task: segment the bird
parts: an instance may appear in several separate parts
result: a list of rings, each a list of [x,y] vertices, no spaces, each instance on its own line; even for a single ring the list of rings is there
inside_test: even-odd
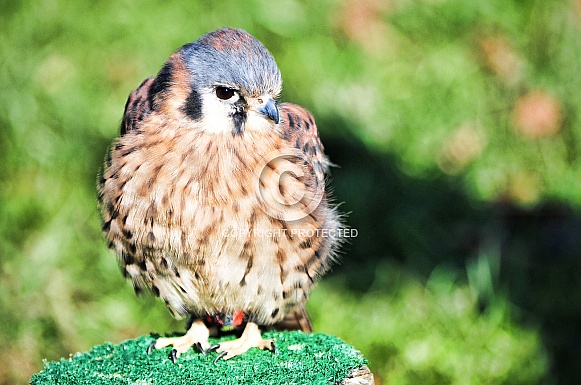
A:
[[[342,217],[330,196],[329,169],[332,164],[326,155],[312,114],[301,106],[279,101],[283,79],[274,58],[264,45],[246,31],[233,28],[223,28],[208,32],[195,41],[184,45],[172,54],[156,75],[148,78],[128,96],[118,138],[111,144],[99,176],[97,186],[103,234],[117,258],[123,275],[132,282],[136,292],[149,291],[164,301],[174,317],[191,319],[183,336],[157,338],[148,351],[172,346],[170,358],[174,361],[191,347],[203,352],[218,351],[218,359],[230,359],[254,348],[275,351],[275,342],[261,337],[264,330],[274,328],[300,329],[309,333],[312,329],[305,305],[313,287],[336,259],[341,242]],[[236,339],[211,346],[208,337],[227,328],[241,330]]]

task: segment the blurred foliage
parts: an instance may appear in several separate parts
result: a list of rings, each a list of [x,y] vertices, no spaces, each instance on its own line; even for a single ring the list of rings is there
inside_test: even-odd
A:
[[[55,359],[108,340],[115,342],[152,331],[163,333],[182,329],[182,322],[172,321],[163,305],[150,298],[135,299],[129,284],[125,284],[100,235],[100,221],[96,203],[95,178],[109,144],[116,135],[127,96],[145,77],[155,74],[172,51],[212,29],[230,25],[248,30],[266,45],[277,59],[285,81],[282,99],[304,105],[315,113],[328,154],[340,167],[333,170],[334,195],[359,233],[344,250],[343,263],[315,292],[311,308],[320,331],[332,332],[363,350],[376,374],[389,383],[579,383],[581,379],[581,244],[580,238],[581,136],[581,0],[491,0],[471,3],[458,0],[366,0],[200,1],[175,4],[151,0],[137,1],[3,0],[0,16],[0,328],[0,384],[24,383],[42,367],[42,358]]]
[[[365,352],[375,371],[388,384],[536,384],[546,371],[547,363],[534,331],[524,329],[512,323],[507,302],[500,297],[492,303],[485,313],[479,313],[475,301],[476,297],[469,286],[456,282],[450,272],[436,269],[424,286],[409,276],[400,274],[396,267],[385,264],[377,269],[373,287],[363,295],[355,295],[340,289],[340,282],[331,279],[323,283],[312,297],[310,303],[317,330],[344,336]]]

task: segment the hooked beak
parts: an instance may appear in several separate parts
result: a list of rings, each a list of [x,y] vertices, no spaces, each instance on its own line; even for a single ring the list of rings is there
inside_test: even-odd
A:
[[[277,106],[274,100],[269,97],[265,97],[263,103],[258,106],[257,111],[273,121],[277,125],[279,122],[279,115]]]

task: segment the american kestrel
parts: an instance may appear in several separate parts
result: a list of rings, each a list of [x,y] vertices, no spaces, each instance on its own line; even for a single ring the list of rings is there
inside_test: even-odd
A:
[[[328,199],[325,190],[325,175],[330,164],[324,153],[312,115],[300,106],[277,102],[282,85],[280,72],[274,59],[262,44],[244,30],[226,28],[210,32],[173,53],[156,76],[148,78],[129,96],[121,126],[121,135],[112,145],[98,185],[104,233],[119,262],[125,276],[131,279],[136,290],[146,288],[163,300],[175,317],[191,316],[188,332],[182,337],[159,338],[151,349],[173,345],[172,360],[193,346],[203,351],[218,350],[219,358],[228,359],[255,347],[274,350],[274,342],[261,338],[261,329],[270,326],[312,329],[304,307],[312,286],[330,265],[340,242],[340,216]],[[211,347],[208,341],[210,331],[222,326],[244,328],[240,338]]]

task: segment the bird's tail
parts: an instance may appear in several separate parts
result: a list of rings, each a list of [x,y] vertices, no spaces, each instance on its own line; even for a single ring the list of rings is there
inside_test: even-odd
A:
[[[309,315],[303,305],[295,311],[294,312],[288,313],[282,321],[274,325],[267,327],[267,330],[300,330],[311,333],[313,330]]]

